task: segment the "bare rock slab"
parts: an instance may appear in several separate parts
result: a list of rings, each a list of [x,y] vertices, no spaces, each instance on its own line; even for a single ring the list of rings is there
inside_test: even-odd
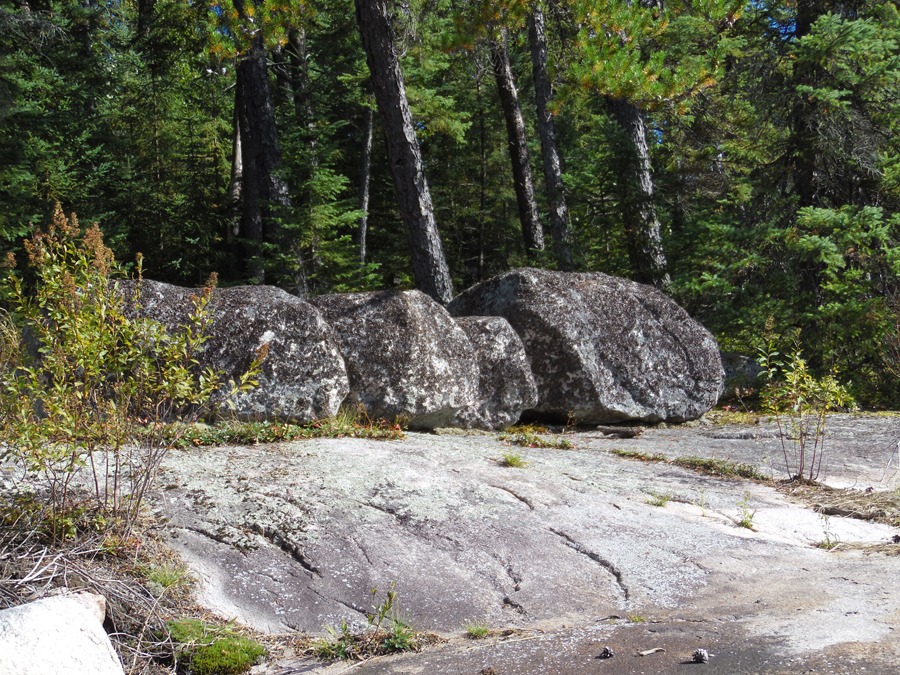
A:
[[[276,418],[304,422],[336,414],[349,390],[349,380],[334,334],[317,309],[308,303],[278,288],[269,286],[243,286],[215,290],[211,301],[213,318],[209,331],[210,337],[199,356],[201,366],[223,371],[227,378],[237,378],[249,368],[260,349],[267,347],[268,352],[256,379],[258,386],[234,399],[237,417],[248,419]],[[172,329],[185,324],[193,307],[192,297],[199,291],[143,279],[140,298],[141,314],[155,320]],[[124,297],[133,298],[135,282],[122,282]]]
[[[506,320],[501,317],[460,317],[455,320],[469,338],[477,355],[480,374],[478,404],[461,409],[452,425],[459,427],[498,430],[511,426],[518,421],[524,410],[532,408],[538,404],[538,390],[531,368],[531,362],[519,337]]]
[[[466,335],[443,307],[419,291],[380,292],[322,295],[311,300],[335,331],[348,370],[350,385],[349,404],[362,404],[370,417],[392,420],[401,417],[408,420],[410,428],[423,429],[447,426],[460,409],[475,404],[478,396],[478,364],[473,348]]]
[[[524,342],[539,391],[539,402],[530,412],[565,421],[571,412],[580,423],[605,423],[629,420],[678,422],[695,419],[714,406],[723,390],[724,376],[716,338],[666,295],[651,287],[600,273],[565,273],[526,268],[507,272],[465,291],[448,306],[454,316],[500,316],[506,318]]]
[[[56,596],[0,611],[0,673],[25,675],[124,675],[122,665],[101,623],[96,606],[104,606],[103,599],[96,596],[98,602],[86,602],[83,598]]]

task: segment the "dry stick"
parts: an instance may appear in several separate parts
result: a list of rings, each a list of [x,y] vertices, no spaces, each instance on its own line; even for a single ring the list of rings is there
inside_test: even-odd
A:
[[[778,413],[776,407],[775,412],[775,417],[776,423],[778,427],[779,433],[779,438],[782,446],[786,467],[786,471],[788,475],[788,479],[790,479],[791,475],[787,453],[784,438],[784,433],[781,424],[780,416]],[[778,405],[777,397],[775,401],[776,406]]]
[[[142,642],[144,634],[149,624],[150,620],[153,616],[161,600],[170,587],[164,587],[162,592],[156,599],[148,614],[136,641],[135,653],[132,660],[131,669],[133,671],[137,664],[137,659],[139,655],[139,647]]]
[[[821,470],[821,465],[825,455],[824,450],[825,436],[824,432],[825,418],[825,410],[824,406],[821,412],[819,425],[817,428],[817,448],[819,445],[819,440],[821,440],[821,447],[819,447],[819,465],[816,471],[816,479],[818,480]]]

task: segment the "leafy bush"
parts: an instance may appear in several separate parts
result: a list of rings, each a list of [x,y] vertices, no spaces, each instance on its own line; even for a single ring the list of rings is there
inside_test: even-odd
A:
[[[195,419],[204,412],[214,393],[228,396],[251,387],[250,377],[258,363],[236,383],[223,384],[221,373],[200,369],[195,359],[210,321],[210,287],[197,296],[187,325],[169,334],[160,323],[135,317],[141,304],[138,295],[134,312],[128,312],[114,278],[122,273],[95,224],[82,233],[75,216],[67,219],[57,204],[53,221],[45,231],[35,230],[26,242],[33,289],[14,271],[15,260],[7,256],[8,275],[0,284],[0,297],[11,310],[3,325],[0,370],[0,441],[5,442],[0,457],[11,460],[41,478],[48,491],[53,523],[72,506],[71,482],[78,469],[87,465],[96,508],[113,515],[115,523],[128,531],[138,516],[143,496],[152,483],[158,467],[174,439],[164,437],[165,421]],[[25,340],[15,343],[20,330]]]
[[[774,415],[778,426],[787,475],[793,480],[814,480],[818,478],[825,455],[824,448],[826,412],[831,409],[855,405],[846,388],[838,382],[833,373],[820,379],[812,375],[796,343],[790,359],[786,362],[779,360],[780,354],[773,347],[773,338],[770,333],[766,345],[760,348],[760,364],[765,368],[769,383],[761,393],[764,406]],[[789,447],[793,450],[794,459],[793,468],[789,457]],[[771,322],[766,328],[771,331]]]

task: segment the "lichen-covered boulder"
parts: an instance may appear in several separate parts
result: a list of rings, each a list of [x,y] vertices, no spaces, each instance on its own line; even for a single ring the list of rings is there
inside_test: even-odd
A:
[[[716,404],[723,388],[723,371],[717,343],[713,336],[665,294],[651,287],[600,273],[565,273],[526,268],[507,272],[473,287],[454,299],[448,310],[455,316],[500,316],[505,317],[523,340],[539,390],[539,403],[529,412],[564,421],[571,413],[580,423],[604,423],[628,420],[678,422],[697,418]]]
[[[226,379],[237,378],[249,368],[260,349],[267,345],[267,353],[256,379],[258,386],[234,398],[235,414],[242,419],[280,419],[304,422],[336,414],[350,388],[345,366],[332,331],[317,309],[308,303],[278,288],[269,286],[242,286],[214,290],[211,300],[212,321],[208,331],[210,338],[203,346],[198,358],[201,366],[224,372]],[[171,329],[184,324],[193,307],[192,300],[200,291],[143,279],[139,303],[141,315],[156,320]],[[136,282],[128,281],[120,284],[123,295],[132,303]]]
[[[721,357],[725,378],[725,391],[722,398],[734,397],[740,389],[758,387],[763,381],[759,378],[766,371],[755,359],[738,353],[722,351]]]
[[[102,625],[105,611],[105,600],[100,596],[81,594],[81,595],[49,597],[0,611],[0,673],[20,675],[56,675],[60,674],[123,675],[123,667]]]
[[[310,300],[322,313],[335,332],[348,370],[350,386],[347,404],[362,404],[370,417],[390,420],[405,419],[413,430],[448,426],[459,410],[477,402],[479,370],[474,351],[465,333],[443,307],[419,291],[385,291],[378,292],[322,295]]]
[[[506,320],[501,317],[477,317],[460,317],[455,320],[469,338],[478,359],[479,371],[479,401],[474,405],[461,409],[451,425],[460,427],[499,430],[515,424],[524,410],[532,408],[538,404],[537,386],[531,370],[531,364],[521,340]]]

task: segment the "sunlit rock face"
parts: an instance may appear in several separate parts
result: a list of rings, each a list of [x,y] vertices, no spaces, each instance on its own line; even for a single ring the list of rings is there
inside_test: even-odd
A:
[[[477,403],[479,374],[477,358],[468,337],[443,307],[419,291],[384,291],[380,292],[322,295],[311,300],[335,331],[351,382],[347,405],[362,405],[370,417],[391,420],[400,418],[415,430],[448,426],[459,410]]]
[[[507,320],[523,341],[539,391],[539,401],[528,414],[564,421],[573,416],[579,423],[605,423],[630,420],[679,422],[696,418],[715,405],[723,389],[724,375],[716,339],[669,297],[652,287],[599,273],[565,273],[526,268],[509,271],[477,285],[458,296],[447,309],[455,316],[500,316]]]
[[[254,377],[259,386],[235,397],[233,414],[243,419],[279,419],[304,422],[336,414],[349,390],[348,376],[334,334],[317,309],[308,303],[278,288],[269,286],[243,286],[213,290],[210,303],[212,320],[208,330],[209,340],[204,343],[198,356],[199,365],[223,372],[226,380],[237,378],[249,368],[261,349],[267,350],[259,374]],[[140,315],[159,321],[171,331],[185,324],[193,307],[193,299],[200,291],[143,279],[138,303]],[[120,289],[133,308],[135,281],[121,282]]]
[[[530,361],[520,338],[507,321],[501,317],[460,317],[455,320],[469,338],[477,356],[480,374],[479,383],[479,401],[474,405],[461,409],[454,420],[452,426],[493,430],[503,429],[516,423],[524,410],[534,407],[538,403],[537,388],[531,369]]]

